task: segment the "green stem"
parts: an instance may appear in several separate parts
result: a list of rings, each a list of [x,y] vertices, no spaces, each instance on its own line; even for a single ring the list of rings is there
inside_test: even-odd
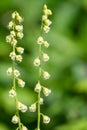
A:
[[[44,116],[44,114],[42,113],[39,114],[42,116]]]
[[[17,107],[18,105],[18,100],[16,95],[15,99],[16,107],[16,113],[19,118],[19,123],[18,121],[19,129],[20,130],[21,130],[21,124],[22,126],[20,118],[19,111]]]
[[[39,57],[41,63],[41,55],[42,49],[40,44],[39,47]],[[39,81],[41,78],[41,64],[40,62],[39,71]]]
[[[37,130],[40,130],[40,91],[38,94],[38,117],[37,126]],[[40,83],[41,73],[41,64],[39,67],[39,78],[38,82]]]
[[[16,109],[16,113],[19,118],[19,123],[18,121],[19,129],[20,130],[21,130],[21,122],[20,118],[19,111],[17,107],[18,105],[18,103],[17,94],[15,98]],[[14,74],[15,66],[15,59],[13,62],[12,68],[13,72],[12,70],[13,80],[13,87],[16,92],[16,79]],[[15,46],[13,46],[13,51],[15,54]]]
[[[40,91],[38,94],[38,119],[37,130],[40,130]]]
[[[15,61],[13,61],[12,70],[13,82],[13,87],[15,91],[16,89],[16,82],[14,73],[15,67]],[[15,47],[13,45],[13,51],[15,54]]]
[[[40,130],[40,91],[38,94],[38,117],[37,126],[37,130]],[[41,78],[41,64],[40,62],[39,71],[39,77],[38,80],[39,78],[38,82],[40,82]],[[42,48],[41,50],[41,45],[39,45],[39,58],[41,63],[41,54]]]
[[[38,117],[37,126],[37,130],[40,130],[40,91],[38,94]],[[41,76],[41,71],[42,69],[41,64],[40,62],[39,71],[39,76],[38,81],[40,84]],[[43,46],[39,45],[39,58],[41,63],[41,57],[42,51],[42,47]],[[42,36],[43,30],[43,20],[41,23],[41,27],[40,36]]]

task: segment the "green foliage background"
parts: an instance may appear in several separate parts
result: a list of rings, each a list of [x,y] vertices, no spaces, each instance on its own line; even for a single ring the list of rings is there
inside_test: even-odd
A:
[[[6,27],[10,19],[12,12],[16,10],[24,17],[24,37],[22,41],[20,41],[19,45],[25,47],[25,52],[23,56],[23,62],[18,65],[19,69],[21,72],[21,77],[26,81],[26,85],[25,89],[17,88],[19,99],[27,105],[29,106],[31,104],[36,100],[37,96],[34,92],[34,87],[37,81],[37,69],[33,65],[33,61],[37,54],[37,49],[36,40],[40,33],[40,25],[42,13],[43,4],[46,3],[53,13],[51,19],[53,23],[51,27],[51,30],[47,37],[48,42],[49,40],[50,46],[48,50],[47,50],[50,56],[50,62],[45,64],[45,69],[51,73],[51,78],[47,81],[43,81],[44,85],[52,89],[52,93],[49,97],[45,98],[44,104],[41,108],[44,113],[51,117],[51,122],[47,125],[41,124],[41,130],[82,130],[87,130],[87,0],[2,0],[0,3],[0,130],[14,130],[16,126],[11,123],[11,118],[15,111],[14,100],[10,99],[8,95],[8,91],[10,90],[12,83],[11,78],[6,75],[6,71],[9,66],[11,66],[11,61],[9,57],[9,53],[11,49],[10,45],[6,43],[5,38],[9,33],[8,29]],[[36,126],[36,120],[37,114],[28,112],[21,115],[22,121],[30,130],[34,130]]]

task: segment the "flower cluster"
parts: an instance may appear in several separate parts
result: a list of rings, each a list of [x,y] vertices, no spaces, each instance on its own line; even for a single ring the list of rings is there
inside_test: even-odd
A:
[[[41,98],[40,93],[42,92],[44,96],[49,96],[50,92],[51,94],[51,89],[47,89],[49,88],[43,86],[41,83],[40,78],[41,80],[41,76],[44,80],[48,80],[50,78],[50,74],[42,68],[42,62],[46,62],[50,59],[48,54],[43,51],[43,48],[47,48],[49,47],[49,43],[45,40],[44,41],[44,37],[42,35],[43,32],[47,34],[50,30],[50,26],[52,23],[48,18],[49,15],[53,15],[52,14],[51,10],[47,8],[47,5],[44,5],[43,12],[42,20],[41,29],[41,35],[38,37],[37,42],[39,50],[38,55],[34,60],[33,65],[34,63],[34,66],[38,67],[39,77],[38,81],[35,86],[34,90],[38,95],[38,101],[34,103],[30,106],[29,107],[29,111],[32,112],[36,112],[36,108],[38,111],[38,119],[37,126],[37,130],[40,130],[40,114],[43,118],[43,123],[48,124],[50,122],[50,118],[49,117],[45,115],[40,112],[40,105],[43,104],[43,98]]]
[[[16,108],[16,112],[17,112],[12,118],[12,123],[17,124],[18,122],[18,128],[16,129],[21,130],[26,130],[28,129],[24,126],[23,125],[20,120],[19,114],[19,110],[24,113],[25,112],[27,111],[27,106],[18,101],[16,89],[16,82],[18,83],[18,87],[19,85],[22,89],[25,85],[25,82],[21,79],[19,78],[20,74],[19,70],[16,68],[16,64],[20,62],[22,62],[22,55],[24,51],[24,48],[17,46],[19,44],[17,44],[19,39],[22,39],[24,35],[23,32],[23,24],[22,26],[23,18],[19,15],[20,14],[16,11],[12,13],[12,21],[10,21],[8,25],[8,29],[10,30],[10,34],[7,36],[6,37],[6,42],[10,44],[12,47],[12,52],[10,52],[9,57],[11,58],[12,62],[12,67],[9,67],[7,70],[7,72],[8,76],[12,76],[13,80],[13,84],[11,90],[9,91],[9,95],[10,97],[15,99]]]
[[[43,13],[44,13],[42,17],[43,27],[44,32],[47,33],[50,31],[50,26],[52,23],[53,22],[49,20],[48,17],[50,15],[52,15],[52,11],[46,7],[48,6],[46,5],[44,5]]]
[[[16,11],[12,13],[12,21],[9,22],[8,27],[10,31],[10,33],[7,37],[6,35],[6,42],[11,44],[12,48],[13,48],[12,52],[10,52],[9,56],[13,62],[13,63],[18,62],[22,62],[22,58],[23,60],[22,55],[24,51],[24,48],[20,47],[17,46],[18,40],[18,39],[22,39],[23,37],[23,24],[22,26],[23,18],[19,15],[20,14]],[[20,87],[24,87],[25,86],[25,82],[21,79],[17,78],[21,75],[20,74],[19,70],[16,69],[15,66],[13,67],[9,67],[7,71],[7,73],[9,76],[14,75],[18,82],[18,84]]]

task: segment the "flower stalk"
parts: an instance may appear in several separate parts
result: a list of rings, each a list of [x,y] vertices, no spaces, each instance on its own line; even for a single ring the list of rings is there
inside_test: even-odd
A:
[[[22,79],[19,79],[20,73],[18,69],[16,68],[17,64],[18,63],[22,62],[22,55],[24,51],[24,48],[20,47],[17,46],[18,40],[23,38],[23,24],[22,26],[23,18],[19,15],[20,14],[16,11],[12,13],[12,21],[10,21],[8,25],[8,29],[10,30],[10,34],[7,36],[6,37],[6,42],[10,44],[12,47],[12,52],[10,52],[9,57],[11,58],[12,62],[12,67],[9,67],[7,71],[8,76],[12,76],[12,79],[13,81],[11,90],[9,91],[9,95],[12,99],[13,97],[15,101],[15,106],[16,110],[15,114],[12,118],[12,123],[14,124],[18,124],[18,126],[16,130],[28,130],[22,123],[20,118],[19,111],[20,110],[22,112],[26,112],[27,110],[27,106],[23,104],[18,100],[17,93],[17,88],[16,81],[17,81],[19,86],[22,87],[24,87],[25,83]]]
[[[38,55],[35,59],[34,62],[34,66],[38,67],[38,73],[39,77],[38,78],[38,82],[36,84],[34,89],[37,94],[37,103],[36,101],[37,105],[37,126],[36,130],[41,130],[40,125],[41,120],[40,118],[42,115],[43,119],[43,123],[48,124],[50,122],[50,118],[47,116],[41,113],[41,106],[43,103],[43,98],[41,98],[41,91],[44,95],[45,96],[49,96],[49,95],[51,92],[51,90],[43,86],[41,82],[41,79],[48,80],[50,78],[50,74],[46,71],[43,69],[42,64],[43,62],[47,62],[49,59],[49,57],[47,53],[43,52],[43,48],[47,48],[49,47],[49,43],[48,42],[44,40],[43,33],[47,34],[50,30],[50,25],[53,23],[49,20],[48,16],[49,18],[49,15],[52,15],[52,11],[46,7],[48,6],[46,5],[44,5],[43,9],[43,13],[42,17],[40,35],[37,40],[38,48]],[[36,107],[32,107],[32,104],[29,108],[30,112],[35,112],[36,111]],[[31,110],[32,108],[32,111]]]

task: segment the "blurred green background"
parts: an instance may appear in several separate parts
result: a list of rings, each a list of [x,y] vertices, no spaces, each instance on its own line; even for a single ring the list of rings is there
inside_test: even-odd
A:
[[[50,61],[45,64],[45,70],[49,71],[52,77],[47,81],[43,81],[44,85],[52,89],[52,93],[49,97],[45,98],[44,105],[41,106],[43,113],[51,117],[51,121],[48,125],[44,125],[41,120],[41,130],[82,130],[87,130],[87,0],[2,0],[0,3],[0,130],[15,130],[16,127],[17,126],[11,123],[11,119],[15,112],[14,100],[9,98],[8,93],[12,85],[11,78],[7,76],[6,72],[7,68],[11,66],[11,61],[9,57],[9,52],[10,54],[11,49],[10,45],[5,42],[5,38],[9,33],[7,26],[8,23],[11,18],[11,13],[16,10],[24,17],[24,37],[22,41],[20,41],[19,46],[25,47],[25,52],[23,56],[23,62],[18,65],[18,67],[21,73],[21,77],[26,83],[26,87],[23,89],[19,88],[17,89],[18,93],[19,100],[29,106],[31,104],[36,101],[37,95],[33,90],[35,85],[37,81],[37,75],[38,71],[33,65],[33,61],[37,54],[37,49],[36,40],[40,33],[40,25],[42,13],[43,4],[46,3],[53,13],[52,17],[50,17],[53,23],[51,27],[51,31],[48,34],[47,39],[51,45],[47,51],[50,57]],[[30,130],[34,130],[36,128],[37,120],[37,113],[32,113],[28,112],[24,114],[20,113],[22,121]]]

